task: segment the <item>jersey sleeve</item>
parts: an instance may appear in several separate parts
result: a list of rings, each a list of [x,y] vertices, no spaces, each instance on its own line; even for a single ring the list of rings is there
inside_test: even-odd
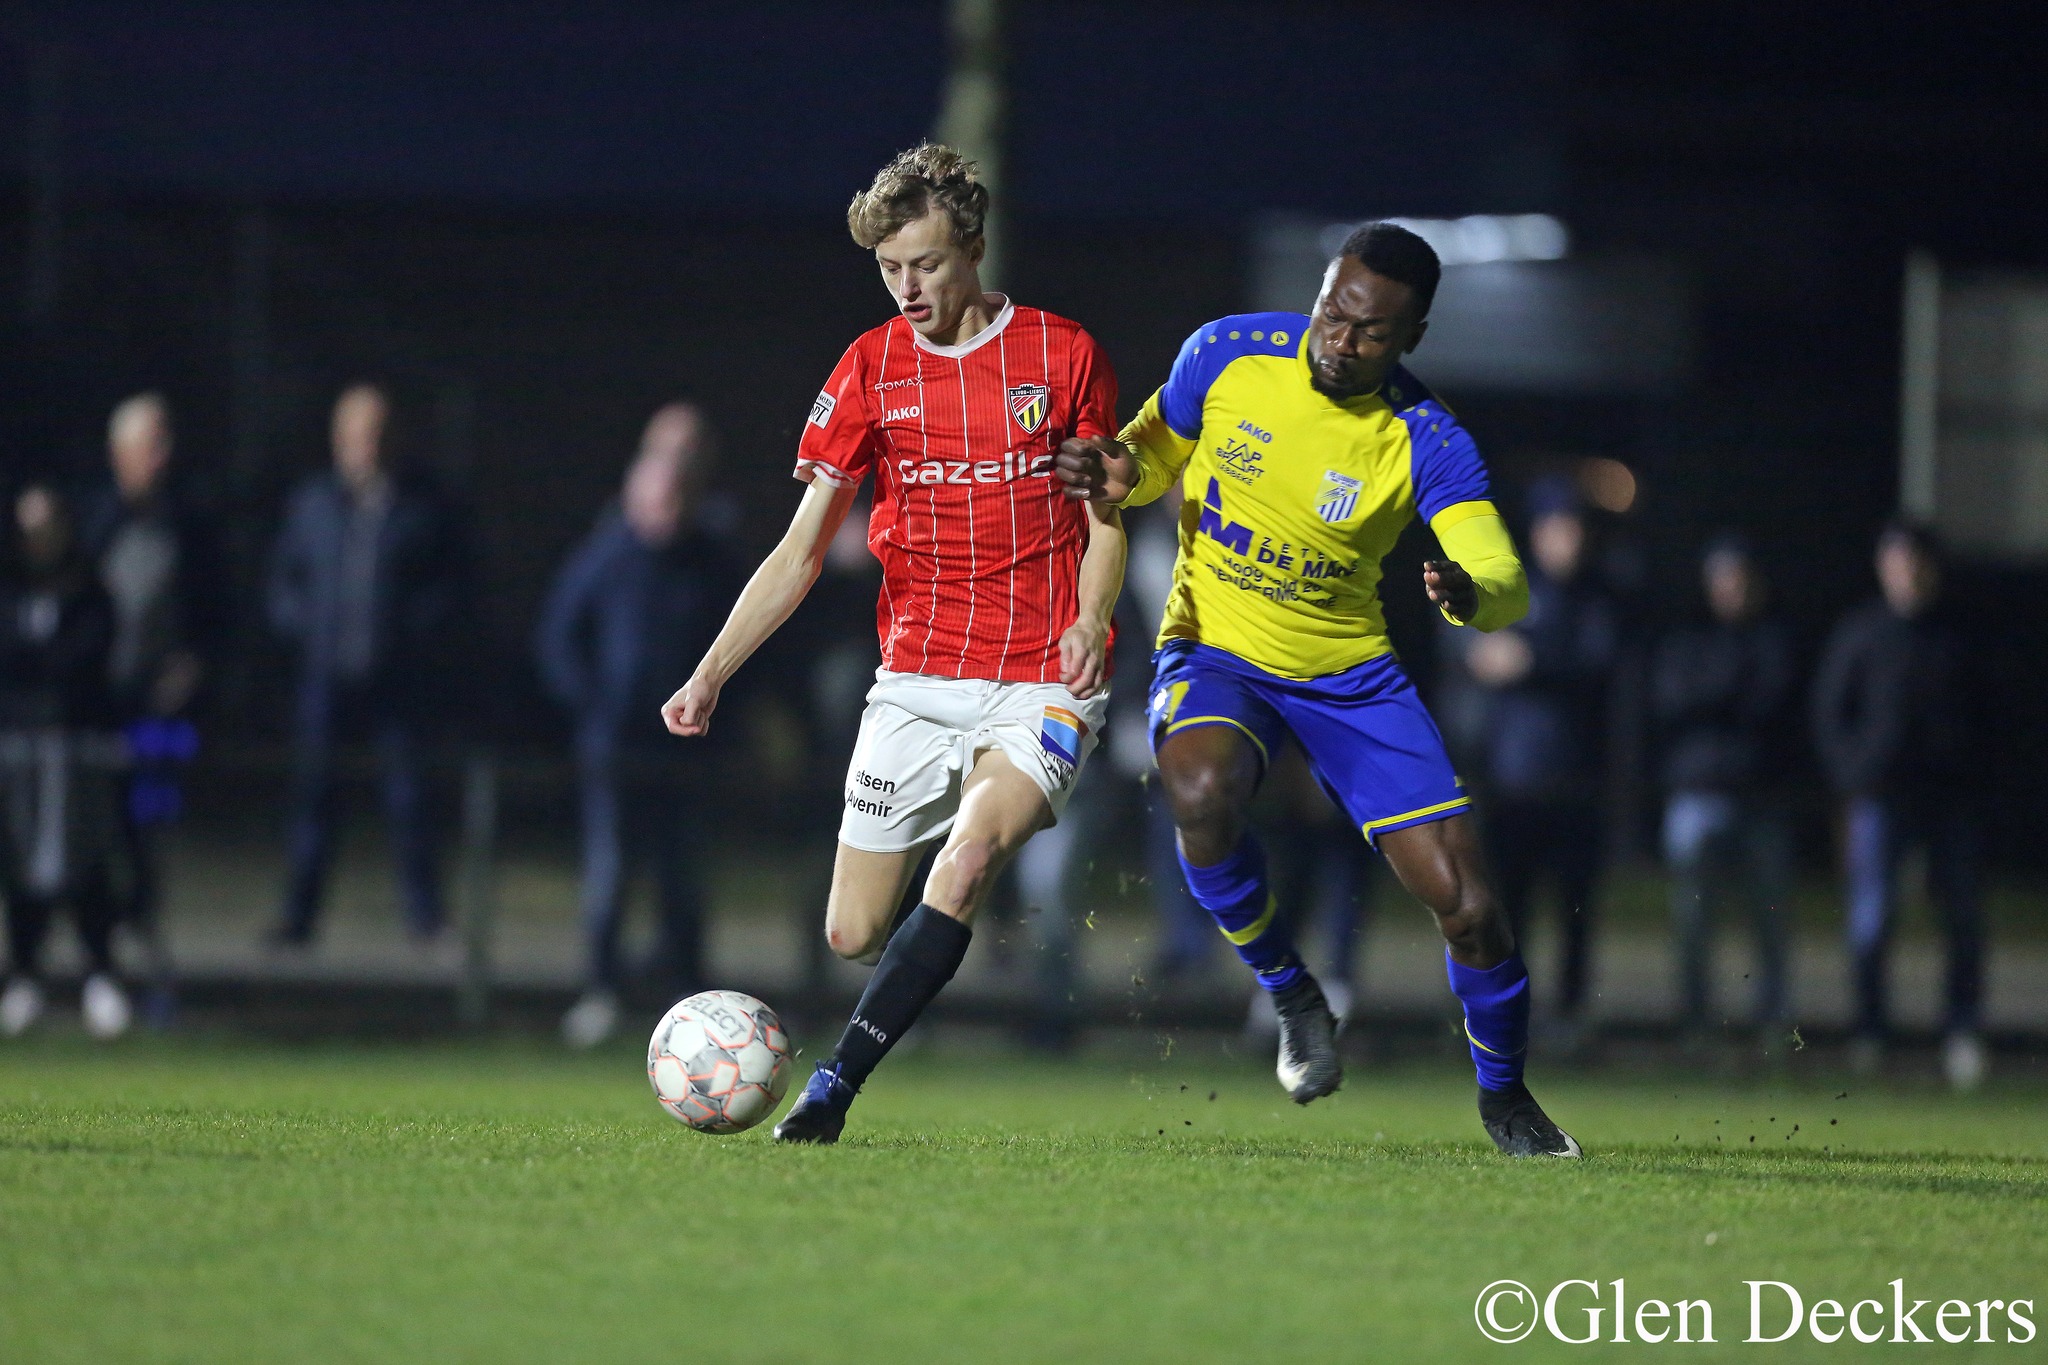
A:
[[[806,482],[819,478],[837,487],[856,487],[866,475],[875,458],[876,440],[863,377],[859,344],[847,349],[813,404],[801,434],[794,477]]]
[[[1488,501],[1490,497],[1489,478],[1475,443],[1461,425],[1433,399],[1403,414],[1411,428],[1411,471],[1417,513],[1432,524],[1440,513],[1461,503]]]
[[[1455,625],[1469,625],[1487,633],[1519,621],[1528,611],[1528,582],[1508,529],[1491,502],[1466,500],[1447,507],[1429,521],[1447,557],[1466,570],[1474,582],[1478,606],[1469,619],[1461,620],[1446,607],[1441,609],[1444,618]]]
[[[1200,435],[1203,409],[1208,390],[1221,369],[1215,349],[1203,344],[1215,325],[1209,323],[1187,337],[1177,355],[1166,382],[1158,392],[1160,416],[1170,430],[1191,444]]]
[[[1117,414],[1118,388],[1113,366],[1101,345],[1085,331],[1078,331],[1072,353],[1071,390],[1075,396],[1073,436],[1086,438],[1112,436],[1118,431]]]

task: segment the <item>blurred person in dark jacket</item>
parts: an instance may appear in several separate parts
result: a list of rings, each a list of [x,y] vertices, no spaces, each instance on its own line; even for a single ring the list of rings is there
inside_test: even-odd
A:
[[[1829,641],[1815,681],[1812,716],[1815,739],[1831,785],[1844,802],[1848,940],[1857,992],[1857,1029],[1852,1056],[1859,1069],[1876,1069],[1886,1041],[1888,952],[1896,916],[1899,862],[1910,847],[1925,846],[1929,885],[1947,934],[1945,1073],[1953,1086],[1967,1090],[1982,1081],[1988,1061],[1978,1032],[1984,949],[1979,878],[1979,824],[1973,801],[1983,757],[1970,721],[1977,706],[1967,640],[1936,613],[1943,575],[1940,545],[1930,530],[1896,521],[1879,536],[1875,566],[1882,594],[1841,619]]]
[[[68,905],[88,961],[82,1004],[86,1027],[94,1037],[115,1037],[128,1028],[132,1011],[117,978],[110,937],[118,912],[109,880],[109,859],[116,836],[117,782],[106,751],[115,746],[108,668],[114,613],[91,562],[80,549],[68,507],[52,489],[37,483],[21,491],[13,508],[18,562],[0,591],[0,770],[5,779],[0,878],[5,890],[12,975],[0,997],[0,1035],[17,1036],[42,1013],[41,952],[55,909]]]
[[[670,999],[702,986],[704,830],[716,770],[700,748],[670,744],[660,720],[661,703],[716,635],[732,597],[731,548],[707,510],[702,492],[710,441],[703,414],[692,404],[676,402],[653,414],[621,493],[563,565],[546,600],[535,639],[544,683],[574,718],[583,830],[582,911],[588,958],[586,991],[562,1021],[564,1039],[575,1047],[595,1046],[615,1031],[624,976],[619,937],[632,873],[641,861],[653,862],[659,905],[658,939],[650,975]]]
[[[161,889],[153,830],[175,817],[183,802],[177,769],[196,752],[198,737],[189,715],[224,632],[225,583],[211,531],[180,498],[171,477],[174,437],[171,412],[161,393],[145,392],[126,399],[113,410],[108,427],[109,471],[79,498],[79,532],[84,551],[96,565],[115,614],[108,671],[112,705],[136,763],[123,804],[124,914],[157,950],[160,991],[169,989],[156,928]]]
[[[1180,981],[1197,981],[1217,960],[1217,924],[1193,898],[1180,867],[1176,830],[1151,745],[1148,715],[1149,689],[1139,686],[1112,693],[1105,740],[1113,769],[1138,783],[1144,821],[1144,868],[1157,926],[1150,976],[1162,988]],[[1171,484],[1152,506],[1127,513],[1127,557],[1123,592],[1119,602],[1119,651],[1131,658],[1118,666],[1122,677],[1149,678],[1151,659],[1173,584],[1184,495],[1179,483]]]
[[[837,819],[844,800],[845,768],[839,756],[851,750],[881,656],[872,616],[881,590],[881,564],[867,544],[872,505],[864,493],[855,503],[827,548],[820,578],[793,613],[774,668],[804,686],[796,701],[806,723],[803,743],[809,759],[798,796],[804,813],[798,824]],[[823,936],[812,931],[816,907],[828,898],[832,867],[827,863],[808,872],[806,888],[792,903],[800,918],[799,941],[803,945],[802,988],[807,997],[820,1002],[830,993],[833,964],[838,961]]]
[[[464,537],[452,506],[426,480],[393,460],[390,397],[375,384],[357,383],[340,395],[331,418],[332,469],[310,477],[295,490],[273,557],[267,598],[272,626],[299,654],[290,879],[274,943],[300,946],[311,940],[331,859],[334,816],[334,751],[337,738],[355,729],[369,732],[381,759],[385,805],[397,851],[406,925],[415,939],[432,939],[444,925],[435,836],[426,799],[423,746],[437,663],[467,603],[468,562]]]
[[[1520,622],[1490,634],[1460,629],[1466,669],[1487,695],[1482,750],[1493,796],[1485,822],[1500,893],[1518,941],[1526,941],[1526,925],[1540,880],[1547,874],[1554,880],[1563,931],[1561,980],[1556,1002],[1560,1046],[1569,1052],[1584,1036],[1583,1012],[1590,979],[1592,901],[1605,838],[1601,799],[1604,770],[1604,709],[1618,653],[1618,620],[1613,601],[1587,571],[1589,527],[1576,488],[1565,479],[1544,479],[1530,488],[1529,612]]]
[[[1724,897],[1743,906],[1754,928],[1757,964],[1754,1020],[1760,1030],[1775,1034],[1791,1021],[1787,973],[1787,917],[1782,903],[1789,860],[1789,832],[1780,792],[1795,685],[1794,651],[1786,627],[1766,612],[1767,585],[1745,541],[1725,535],[1708,544],[1700,565],[1710,621],[1667,636],[1656,653],[1652,682],[1652,712],[1661,737],[1661,779],[1666,792],[1662,844],[1672,878],[1671,897],[1683,1027],[1695,1039],[1713,1024],[1710,978],[1712,907]]]

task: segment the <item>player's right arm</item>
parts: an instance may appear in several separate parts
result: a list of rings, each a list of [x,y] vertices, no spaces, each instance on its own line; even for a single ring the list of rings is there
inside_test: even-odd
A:
[[[751,577],[721,630],[688,681],[661,709],[665,727],[678,737],[705,735],[723,685],[793,612],[821,574],[827,550],[855,500],[857,489],[818,479],[810,484],[784,537]]]
[[[839,530],[876,455],[877,443],[864,375],[861,342],[846,350],[812,407],[799,444],[796,476],[809,485],[784,537],[751,577],[722,629],[689,680],[661,709],[665,728],[679,736],[705,735],[722,686],[791,614],[820,576],[828,547]]]

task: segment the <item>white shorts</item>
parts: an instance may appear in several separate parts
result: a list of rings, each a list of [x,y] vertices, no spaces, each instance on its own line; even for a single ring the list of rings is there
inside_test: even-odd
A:
[[[958,811],[963,781],[980,753],[996,748],[1042,789],[1057,821],[1084,761],[1097,744],[1109,703],[1106,689],[1087,700],[1076,700],[1062,684],[959,679],[880,670],[869,693],[847,778],[840,842],[869,852],[905,851],[948,833]]]

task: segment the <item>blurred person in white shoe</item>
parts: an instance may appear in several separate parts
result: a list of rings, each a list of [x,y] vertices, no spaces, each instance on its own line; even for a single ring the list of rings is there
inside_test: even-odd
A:
[[[1825,770],[1842,803],[1846,930],[1858,1008],[1850,1064],[1866,1075],[1881,1068],[1890,1038],[1889,959],[1899,906],[1900,865],[1916,844],[1926,853],[1928,892],[1946,937],[1943,1071],[1954,1089],[1970,1090],[1983,1082],[1990,1062],[1980,1028],[1986,941],[1982,900],[1982,789],[1987,750],[1998,738],[1984,714],[1984,667],[1971,637],[1942,604],[1944,549],[1931,528],[1899,519],[1879,534],[1874,566],[1881,593],[1840,619],[1822,657],[1812,696],[1812,725]]]
[[[108,422],[108,469],[78,495],[77,538],[98,569],[113,610],[109,671],[114,717],[126,738],[131,767],[120,809],[120,868],[115,880],[122,917],[139,938],[150,983],[146,1011],[154,1024],[166,1023],[174,1006],[172,968],[162,932],[159,835],[183,810],[182,770],[198,751],[199,734],[194,722],[208,668],[229,629],[225,569],[214,532],[175,477],[173,416],[163,394],[151,391],[130,396],[115,407]]]
[[[592,1047],[612,1036],[620,1017],[619,992],[630,984],[619,941],[635,867],[651,863],[658,889],[658,939],[646,972],[648,986],[671,1001],[703,987],[703,822],[718,771],[704,751],[671,744],[658,716],[661,702],[716,632],[733,592],[727,504],[704,488],[712,438],[702,410],[680,401],[663,407],[649,421],[620,493],[561,567],[544,607],[534,643],[543,680],[573,718],[582,811],[582,908],[588,963],[585,992],[562,1020],[562,1035],[572,1047]]]
[[[114,612],[96,570],[78,545],[69,508],[52,488],[32,483],[15,500],[12,562],[0,592],[0,782],[6,790],[0,825],[0,882],[6,896],[11,975],[0,997],[0,1034],[19,1035],[43,1012],[42,951],[54,913],[62,905],[72,914],[88,964],[82,1002],[86,1031],[101,1039],[125,1033],[133,1013],[116,976],[110,936],[118,912],[110,881],[110,857],[119,835],[117,750],[108,677]]]

